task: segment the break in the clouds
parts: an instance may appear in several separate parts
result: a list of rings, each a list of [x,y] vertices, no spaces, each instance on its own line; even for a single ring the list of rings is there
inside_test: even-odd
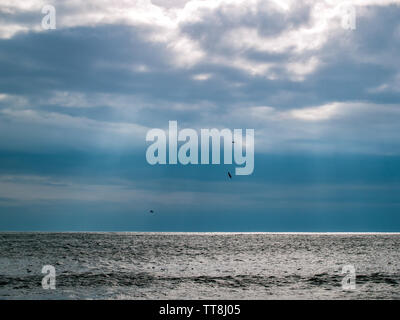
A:
[[[364,170],[355,181],[343,177],[340,183],[347,186],[322,186],[333,182],[320,178],[317,183],[332,196],[327,198],[316,192],[303,180],[301,200],[294,202],[290,176],[286,176],[280,183],[278,200],[268,202],[272,208],[292,208],[294,203],[305,208],[304,215],[316,210],[312,203],[331,208],[345,206],[345,191],[351,186],[362,192],[366,184],[374,190],[381,190],[370,175],[382,174],[381,187],[388,171],[395,177],[395,165],[384,166],[400,153],[400,65],[397,60],[400,49],[400,0],[311,1],[239,0],[170,1],[166,0],[140,1],[11,1],[3,0],[0,5],[0,150],[2,161],[0,204],[17,208],[38,199],[32,206],[57,207],[53,202],[58,199],[62,208],[67,203],[80,203],[80,208],[105,208],[108,202],[119,212],[125,212],[133,200],[137,208],[147,206],[167,198],[170,212],[179,211],[177,202],[185,203],[200,212],[198,204],[208,200],[212,208],[224,208],[220,192],[224,194],[226,209],[236,191],[223,192],[220,185],[215,185],[217,197],[205,192],[214,182],[216,171],[185,171],[190,177],[185,177],[178,168],[153,169],[136,160],[145,157],[147,131],[152,128],[167,128],[169,120],[177,120],[181,128],[255,128],[255,173],[246,186],[249,193],[239,207],[261,212],[267,204],[262,199],[271,189],[260,187],[260,180],[269,181],[271,167],[282,167],[268,162],[268,157],[279,154],[283,157],[311,157],[320,164],[330,157],[356,158],[374,162],[381,171]],[[56,30],[42,29],[42,7],[49,4],[56,8]],[[170,194],[160,190],[159,184],[165,176],[183,189]],[[356,11],[355,29],[344,28],[343,20],[349,6]],[[293,175],[307,167],[306,160],[291,162]],[[103,174],[109,177],[99,185],[91,180]],[[44,165],[39,167],[21,159],[35,159]],[[69,183],[54,186],[44,182],[61,180]],[[97,156],[109,159],[97,167]],[[132,155],[132,161],[119,162],[125,155]],[[390,200],[391,212],[396,212],[397,204]],[[154,172],[161,175],[160,180],[152,180]],[[64,155],[69,155],[68,162],[59,161]],[[384,201],[377,199],[377,212]],[[357,164],[349,160],[348,166],[354,168]],[[323,172],[322,177],[334,175]],[[151,184],[144,187],[144,180]]]

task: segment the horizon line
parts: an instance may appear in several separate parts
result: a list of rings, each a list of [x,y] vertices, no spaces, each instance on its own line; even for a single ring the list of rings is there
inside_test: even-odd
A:
[[[66,231],[32,230],[0,230],[0,233],[114,233],[118,234],[119,233],[124,234],[128,233],[143,234],[302,234],[306,235],[319,234],[333,234],[331,235],[339,234],[337,235],[353,234],[357,235],[364,234],[362,235],[387,234],[400,235],[400,231],[292,231],[227,231],[100,231],[102,230],[94,231],[72,231],[64,230]]]

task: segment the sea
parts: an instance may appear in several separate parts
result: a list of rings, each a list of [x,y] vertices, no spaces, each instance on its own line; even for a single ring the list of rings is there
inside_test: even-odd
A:
[[[133,232],[69,233],[1,232],[0,237],[0,299],[229,299],[396,299],[400,299],[400,234],[370,233],[140,233]],[[50,274],[43,266],[52,266],[54,274]],[[49,286],[53,275],[54,286]]]

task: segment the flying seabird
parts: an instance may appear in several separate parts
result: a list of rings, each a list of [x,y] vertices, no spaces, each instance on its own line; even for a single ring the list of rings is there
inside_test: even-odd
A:
[[[228,170],[228,175],[231,180],[232,178],[232,176],[230,172]]]

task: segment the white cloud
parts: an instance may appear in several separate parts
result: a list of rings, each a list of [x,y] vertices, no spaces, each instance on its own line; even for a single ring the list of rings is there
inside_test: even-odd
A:
[[[207,73],[202,73],[204,74],[197,74],[193,76],[193,78],[194,80],[203,81],[210,79],[212,75]]]
[[[335,102],[327,104],[313,107],[297,108],[284,111],[278,110],[270,106],[260,106],[248,108],[250,112],[248,113],[251,117],[273,121],[289,121],[314,122],[314,123],[340,119],[342,120],[358,118],[368,118],[372,115],[378,115],[390,117],[393,116],[400,117],[400,109],[397,105],[379,104],[364,102]],[[368,120],[370,121],[374,121],[373,117]]]
[[[305,121],[320,121],[329,120],[333,118],[338,112],[340,108],[340,104],[330,104],[322,106],[318,107],[310,108],[297,109],[289,111],[288,114],[289,115],[295,119],[297,119]]]
[[[384,83],[376,87],[370,88],[367,91],[371,93],[376,94],[388,92],[400,92],[400,73],[397,73],[389,82],[385,83]]]
[[[255,61],[241,54],[245,50],[255,50],[268,53],[291,53],[291,61],[285,66],[291,80],[300,81],[316,70],[320,63],[320,59],[315,53],[339,32],[343,32],[338,17],[338,2],[319,1],[317,6],[315,1],[305,0],[300,4],[294,1],[234,0],[216,0],[180,2],[178,6],[167,6],[162,2],[153,3],[149,0],[126,1],[96,0],[84,1],[73,0],[68,2],[60,1],[52,1],[57,11],[57,28],[61,29],[82,26],[95,26],[105,24],[125,24],[129,26],[145,28],[146,32],[141,35],[148,41],[162,43],[171,53],[171,62],[175,67],[189,68],[199,63],[208,62],[224,64],[229,63],[234,67],[254,75],[275,79],[281,76],[271,71],[272,67],[280,64]],[[251,14],[275,10],[277,15],[288,22],[288,28],[270,36],[262,35],[256,23],[253,27],[245,26],[238,26],[227,32],[217,35],[218,41],[228,49],[229,58],[203,46],[200,39],[195,39],[184,32],[183,27],[188,24],[207,24],[210,18],[221,16],[239,21]],[[41,0],[15,1],[1,1],[0,12],[9,15],[22,15],[27,12],[38,13],[38,19],[41,18],[40,11],[45,2]],[[18,33],[30,30],[40,32],[40,21],[16,22],[10,19],[0,25],[0,37],[9,38]],[[296,11],[305,6],[311,6],[310,19],[307,24],[294,27],[290,25],[291,18],[296,16]],[[369,1],[346,1],[356,6],[379,5],[386,5],[400,2],[399,0]]]
[[[232,126],[254,128],[256,133],[255,146],[256,152],[276,152],[292,150],[300,151],[337,152],[354,152],[378,154],[384,153],[393,154],[399,154],[392,146],[400,146],[400,138],[397,133],[400,127],[400,108],[396,105],[389,105],[358,102],[335,102],[329,104],[318,106],[285,110],[280,110],[271,106],[258,106],[247,108],[237,108],[232,112],[228,121]]]

